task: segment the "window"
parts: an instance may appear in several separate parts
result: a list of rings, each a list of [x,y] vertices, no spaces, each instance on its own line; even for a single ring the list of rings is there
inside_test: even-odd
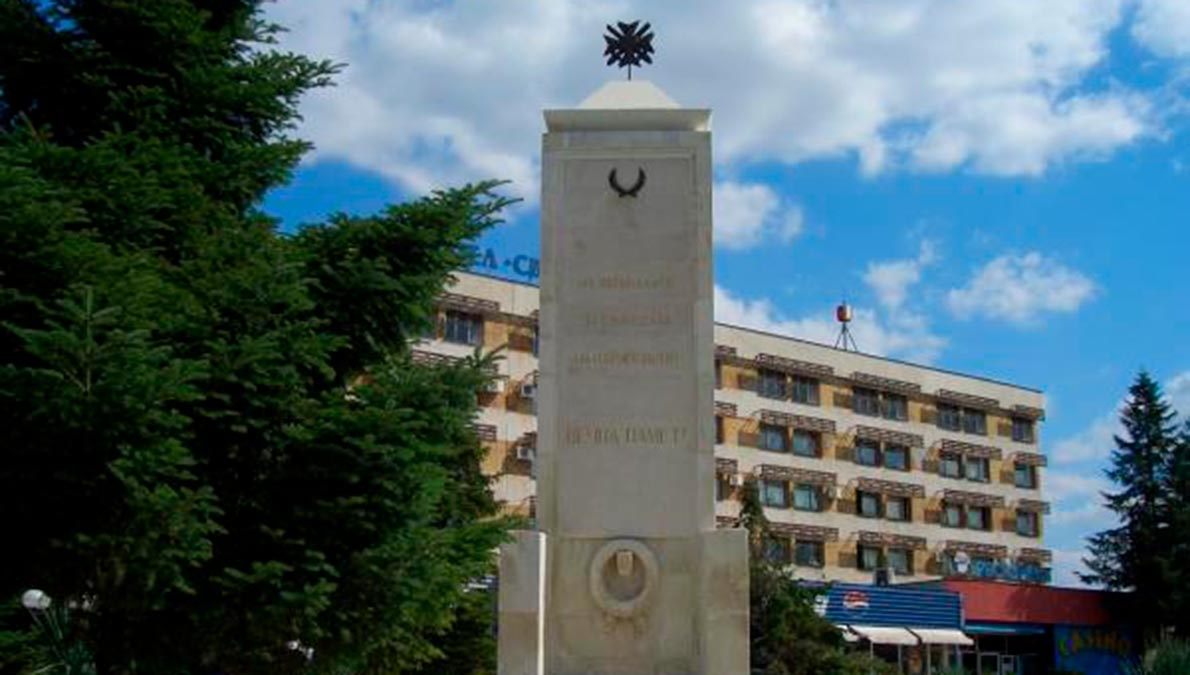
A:
[[[1016,517],[1016,531],[1018,535],[1029,537],[1037,537],[1039,533],[1038,513],[1026,511],[1018,511]]]
[[[723,474],[719,474],[716,478],[716,501],[724,501],[729,499],[732,492],[732,486],[730,480],[730,476]]]
[[[887,444],[884,448],[883,454],[884,458],[884,466],[891,469],[904,470],[909,470],[908,448],[899,445]]]
[[[1033,489],[1037,487],[1037,480],[1035,467],[1023,464],[1016,464],[1014,470],[1014,478],[1015,486],[1019,488]]]
[[[952,504],[944,504],[941,515],[941,524],[946,527],[953,527],[957,528],[963,526],[963,510],[960,505]]]
[[[819,438],[817,434],[813,432],[802,430],[794,430],[792,439],[793,453],[800,456],[811,457],[819,457]]]
[[[988,507],[979,507],[969,506],[966,511],[966,525],[969,529],[986,530],[990,530],[990,515]]]
[[[1014,417],[1011,421],[1012,425],[1012,439],[1017,442],[1030,443],[1034,443],[1034,424],[1032,420]]]
[[[535,357],[539,355],[539,346],[540,342],[539,329],[535,327],[533,331],[532,353]]]
[[[792,377],[792,400],[795,402],[810,405],[819,405],[819,381],[813,378],[798,376]]]
[[[714,364],[715,384],[715,389],[722,389],[722,364],[720,361],[716,360]],[[536,350],[534,353],[536,354]]]
[[[968,409],[963,409],[962,414],[962,430],[966,433],[982,435],[986,435],[986,415],[983,411]]]
[[[944,455],[940,456],[939,472],[943,477],[958,478],[963,478],[963,470],[960,456],[956,455]]]
[[[717,415],[715,417],[715,443],[720,444],[725,443],[724,417]]]
[[[765,506],[780,508],[788,508],[789,504],[788,485],[785,481],[762,481],[761,491],[762,503]]]
[[[968,480],[982,482],[989,482],[990,478],[989,461],[987,458],[967,457],[964,462],[965,468],[965,475]]]
[[[862,440],[857,440],[855,447],[855,459],[856,463],[869,466],[878,466],[880,453],[878,444],[874,442]]]
[[[881,503],[879,495],[873,493],[857,492],[857,499],[858,513],[861,517],[878,518],[881,514]]]
[[[811,567],[815,567],[819,568],[824,566],[824,543],[815,541],[795,541],[794,563],[799,566]]]
[[[879,416],[881,407],[880,402],[879,395],[876,391],[856,387],[853,392],[853,409],[855,413],[871,416]]]
[[[774,371],[762,369],[759,372],[759,378],[758,391],[759,395],[768,398],[785,398],[786,388],[786,378],[784,374]]]
[[[481,316],[452,310],[447,310],[445,314],[445,327],[443,339],[448,342],[471,345],[478,345],[482,343],[483,333],[483,320]]]
[[[1038,579],[1043,578],[1044,572],[1040,563],[1033,561],[1022,561],[1018,560],[1017,565],[1021,572],[1021,577],[1027,579]]]
[[[912,554],[911,550],[904,548],[889,548],[887,552],[887,564],[896,574],[907,576],[912,574]]]
[[[959,408],[955,406],[946,404],[939,404],[937,407],[937,426],[943,429],[957,431],[961,429],[961,420]]]
[[[793,504],[795,509],[806,511],[821,511],[821,494],[819,490],[816,486],[804,484],[799,484],[794,486],[793,499]]]
[[[771,562],[781,564],[788,564],[791,559],[791,540],[787,537],[771,537],[766,539],[764,549],[766,558]]]
[[[763,423],[760,423],[760,445],[761,449],[777,452],[787,452],[787,437],[785,427]]]
[[[883,401],[882,412],[884,418],[894,420],[908,420],[908,405],[907,398],[902,395],[884,393],[882,396]]]
[[[901,521],[907,521],[911,520],[911,503],[909,498],[905,497],[888,497],[885,502],[885,517],[890,520]]]
[[[874,570],[880,567],[881,559],[881,551],[878,547],[864,546],[857,546],[857,567],[861,570]]]

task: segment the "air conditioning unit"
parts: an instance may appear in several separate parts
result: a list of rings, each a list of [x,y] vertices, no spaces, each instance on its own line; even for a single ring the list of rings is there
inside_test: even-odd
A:
[[[486,382],[481,391],[488,393],[503,393],[505,390],[505,380],[501,378],[495,378]]]
[[[516,449],[516,455],[517,459],[532,462],[536,460],[536,448],[531,445],[518,445]]]
[[[534,400],[537,393],[537,383],[527,382],[521,384],[519,392],[521,398],[528,400]]]
[[[877,586],[887,586],[892,584],[895,580],[895,573],[892,567],[881,567],[874,570],[873,575],[873,584]]]
[[[843,498],[844,494],[844,486],[840,485],[837,485],[830,488],[828,488],[826,492],[828,496],[836,500]]]
[[[729,476],[728,482],[730,486],[736,487],[740,487],[743,483],[743,479],[740,473],[734,473]]]

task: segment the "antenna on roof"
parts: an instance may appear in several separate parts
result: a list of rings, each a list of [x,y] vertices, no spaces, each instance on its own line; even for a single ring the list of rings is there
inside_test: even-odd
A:
[[[836,307],[836,319],[841,325],[841,330],[834,344],[835,349],[847,350],[858,352],[858,347],[850,330],[849,325],[853,317],[853,308],[844,301]]]

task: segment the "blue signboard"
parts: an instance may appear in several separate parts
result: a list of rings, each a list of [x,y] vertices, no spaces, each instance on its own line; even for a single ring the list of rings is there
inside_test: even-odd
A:
[[[1055,667],[1064,672],[1078,673],[1082,675],[1115,675],[1128,672],[1127,667],[1134,662],[1137,644],[1131,632],[1124,628],[1105,626],[1088,627],[1068,626],[1054,626],[1055,654]]]
[[[540,273],[540,263],[538,258],[525,254],[503,255],[497,252],[494,248],[474,248],[476,259],[471,269],[481,273],[505,276],[532,283],[536,283]]]
[[[1051,570],[1034,563],[978,558],[973,559],[962,552],[943,557],[943,575],[947,577],[967,577],[994,580],[1017,581],[1030,583],[1047,584],[1051,582],[1052,574]]]
[[[962,629],[961,597],[958,593],[941,589],[918,587],[865,585],[861,584],[834,583],[820,587],[822,592],[816,599],[816,612],[836,624],[952,629]]]

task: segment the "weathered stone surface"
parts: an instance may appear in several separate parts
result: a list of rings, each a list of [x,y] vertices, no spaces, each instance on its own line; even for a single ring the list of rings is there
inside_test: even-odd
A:
[[[537,458],[539,526],[544,533],[544,673],[552,675],[606,674],[738,675],[747,672],[747,545],[742,532],[714,530],[714,362],[711,262],[711,173],[709,112],[672,107],[647,83],[630,83],[592,101],[617,101],[615,109],[585,108],[545,113],[549,130],[543,141],[542,256]],[[501,608],[501,674],[518,672],[505,655],[504,620],[512,619],[508,640],[529,639],[517,611],[524,604]],[[537,583],[517,567],[515,579],[501,579],[501,603],[508,584]],[[536,651],[518,643],[507,647],[519,664],[533,662],[517,655]],[[538,597],[537,588],[509,590],[509,598]]]
[[[546,557],[546,534],[534,531],[513,531],[513,540],[500,548],[500,564],[498,648],[499,658],[498,675],[544,675],[544,624]]]

